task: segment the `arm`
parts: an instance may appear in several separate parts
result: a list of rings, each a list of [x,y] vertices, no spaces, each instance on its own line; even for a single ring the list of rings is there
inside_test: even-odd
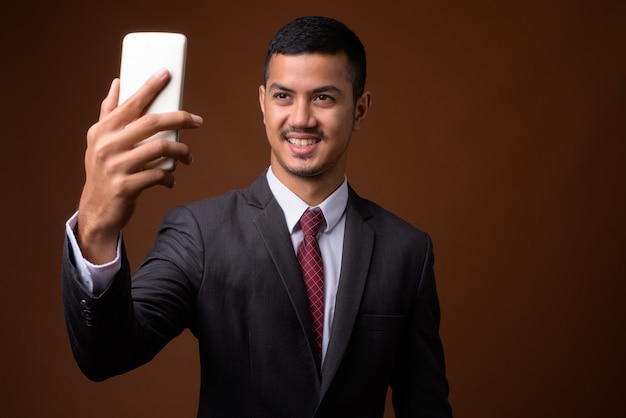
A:
[[[116,258],[119,232],[131,218],[137,198],[144,189],[157,185],[173,187],[174,179],[172,173],[156,168],[144,169],[146,164],[160,157],[175,158],[183,163],[191,162],[191,155],[186,144],[158,139],[137,147],[138,142],[160,131],[193,128],[201,126],[201,118],[184,111],[140,116],[144,109],[169,80],[168,71],[162,71],[149,78],[140,90],[118,107],[119,80],[114,80],[107,96],[102,102],[99,121],[88,130],[85,160],[86,179],[79,205],[76,232],[77,243],[85,259],[94,264],[105,264]],[[70,250],[69,237],[65,240],[63,267],[63,298],[67,329],[74,354],[83,372],[92,380],[99,380],[124,371],[150,359],[165,340],[139,326],[136,320],[130,286],[130,272],[123,245],[121,247],[121,266],[100,294],[94,295],[79,271],[75,257],[82,256]],[[156,349],[128,351],[128,347],[137,347],[138,341]]]
[[[123,243],[120,256],[121,266],[101,293],[93,294],[83,284],[73,256],[72,246],[66,238],[63,265],[63,296],[66,325],[73,353],[80,368],[89,379],[99,381],[131,370],[151,360],[166,343],[192,324],[192,315],[196,292],[201,280],[204,253],[197,224],[189,212],[182,208],[175,208],[168,213],[160,228],[154,248],[132,279]]]
[[[427,238],[426,254],[415,302],[406,334],[404,338],[391,385],[394,409],[397,418],[412,417],[429,417],[446,418],[452,416],[448,396],[449,388],[445,373],[445,363],[442,343],[439,335],[440,313],[438,297],[436,289],[433,265],[434,259],[430,237]]]

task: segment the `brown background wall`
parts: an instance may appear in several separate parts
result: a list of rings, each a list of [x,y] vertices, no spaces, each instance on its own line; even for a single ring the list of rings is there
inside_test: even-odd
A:
[[[146,191],[131,225],[125,231],[132,263],[136,266],[150,246],[159,220],[170,206],[246,186],[267,166],[269,154],[256,101],[264,50],[273,32],[289,19],[305,14],[327,14],[347,22],[364,40],[370,61],[368,85],[375,99],[364,129],[353,139],[348,176],[354,188],[433,235],[452,403],[457,417],[613,417],[623,413],[623,397],[626,392],[624,270],[626,150],[624,120],[626,89],[626,2],[616,1],[429,2],[425,1],[345,2],[323,0],[305,5],[288,1],[152,2],[20,2],[4,13],[2,76],[2,215],[3,219],[0,374],[0,415],[8,417],[195,417],[198,392],[198,360],[193,338],[186,332],[145,367],[103,383],[91,383],[81,375],[72,359],[63,324],[60,294],[60,265],[64,223],[75,209],[83,179],[84,132],[97,118],[99,104],[118,69],[119,45],[125,32],[139,30],[182,30],[190,39],[184,107],[205,116],[205,128],[182,136],[194,149],[195,165],[178,170],[178,188]]]

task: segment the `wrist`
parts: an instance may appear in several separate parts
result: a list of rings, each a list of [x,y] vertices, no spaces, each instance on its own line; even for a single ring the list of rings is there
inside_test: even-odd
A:
[[[114,230],[106,228],[100,228],[92,224],[86,219],[82,218],[79,210],[77,224],[75,231],[76,238],[84,258],[91,263],[96,265],[105,264],[115,259],[117,252],[117,246],[119,234],[119,230]]]

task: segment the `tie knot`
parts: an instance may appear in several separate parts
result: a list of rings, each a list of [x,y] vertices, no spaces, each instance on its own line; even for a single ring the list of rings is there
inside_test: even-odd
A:
[[[305,235],[316,235],[324,219],[323,213],[319,207],[314,207],[316,208],[306,210],[300,219],[299,224],[302,230]]]

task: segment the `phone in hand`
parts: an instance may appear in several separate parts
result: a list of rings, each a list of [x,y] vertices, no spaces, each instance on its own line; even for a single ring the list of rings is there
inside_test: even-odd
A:
[[[122,44],[120,75],[120,88],[118,104],[121,104],[137,91],[147,80],[151,76],[159,70],[165,68],[169,70],[171,77],[169,82],[146,109],[144,113],[163,113],[181,110],[182,102],[186,60],[187,40],[185,34],[168,32],[133,32],[125,35]],[[148,164],[145,168],[158,167],[172,172],[176,166],[176,160],[169,158],[161,158]],[[137,146],[156,138],[162,138],[172,141],[179,141],[179,134],[177,130],[160,132],[139,142]]]

